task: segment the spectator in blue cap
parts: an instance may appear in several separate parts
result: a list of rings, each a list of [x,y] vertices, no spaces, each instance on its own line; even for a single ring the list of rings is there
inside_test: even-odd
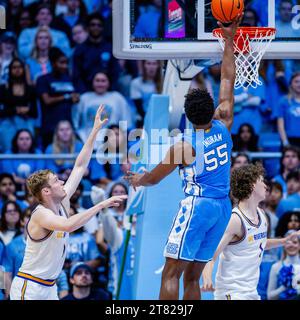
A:
[[[80,262],[75,264],[71,267],[70,274],[70,283],[73,285],[72,292],[68,295],[61,300],[111,300],[110,294],[102,289],[93,290],[93,269],[85,263]]]

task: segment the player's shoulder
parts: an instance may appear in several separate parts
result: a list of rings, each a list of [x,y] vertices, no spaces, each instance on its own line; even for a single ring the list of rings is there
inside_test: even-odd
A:
[[[32,221],[36,221],[42,218],[46,215],[50,215],[48,214],[54,215],[54,212],[51,210],[41,205],[39,205],[32,211],[31,218]]]

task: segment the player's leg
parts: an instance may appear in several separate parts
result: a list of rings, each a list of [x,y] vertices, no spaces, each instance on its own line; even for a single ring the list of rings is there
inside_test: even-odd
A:
[[[179,298],[179,281],[182,274],[184,270],[188,263],[187,261],[173,259],[171,258],[166,258],[166,262],[163,270],[162,277],[160,293],[159,298],[161,300],[178,300]]]
[[[201,298],[201,294],[199,281],[203,270],[206,264],[207,263],[195,262],[189,262],[184,271],[184,295],[183,299],[186,300],[200,300]]]

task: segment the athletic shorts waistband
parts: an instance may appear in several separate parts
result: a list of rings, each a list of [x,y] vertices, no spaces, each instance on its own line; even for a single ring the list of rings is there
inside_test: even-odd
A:
[[[34,282],[44,286],[51,287],[55,285],[56,281],[56,279],[54,280],[45,280],[31,275],[26,273],[20,272],[18,272],[17,275],[18,277]]]

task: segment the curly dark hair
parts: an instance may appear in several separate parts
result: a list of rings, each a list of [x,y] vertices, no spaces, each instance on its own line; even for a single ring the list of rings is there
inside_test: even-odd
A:
[[[264,177],[265,171],[260,162],[255,164],[250,164],[233,170],[231,176],[231,192],[234,198],[235,198],[239,201],[249,199],[253,191],[255,183],[257,182],[260,177]]]
[[[205,90],[201,89],[194,89],[185,96],[186,100],[184,106],[186,115],[188,119],[192,124],[197,125],[205,125],[209,123],[212,119],[214,114],[214,102],[211,96],[205,88]]]
[[[300,211],[287,211],[281,216],[278,222],[277,226],[275,230],[275,236],[278,237],[284,237],[287,231],[289,230],[288,225],[291,220],[292,216],[296,216],[300,222]]]

